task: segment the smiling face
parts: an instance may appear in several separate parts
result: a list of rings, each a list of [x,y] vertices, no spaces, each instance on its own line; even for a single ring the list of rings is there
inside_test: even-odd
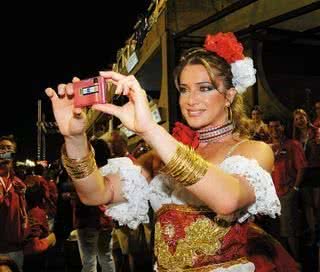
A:
[[[280,121],[273,120],[275,121],[269,121],[269,127],[268,125],[270,135],[273,140],[280,140],[284,133],[284,128]]]
[[[204,66],[200,64],[189,64],[184,67],[180,74],[179,87],[180,96],[179,101],[182,114],[190,126],[195,129],[206,128],[204,127],[221,125],[225,123],[227,119],[227,113],[225,109],[226,103],[228,103],[222,81],[217,81],[215,85],[212,83],[208,73]]]

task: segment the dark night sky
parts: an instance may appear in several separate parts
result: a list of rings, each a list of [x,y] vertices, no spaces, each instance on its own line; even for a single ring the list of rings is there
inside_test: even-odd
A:
[[[42,98],[44,110],[47,116],[47,120],[52,119],[50,104],[44,94],[44,89],[49,86],[56,88],[58,83],[70,81],[73,76],[83,78],[96,75],[99,70],[106,69],[110,63],[114,63],[116,56],[116,51],[123,46],[126,39],[130,37],[139,14],[147,11],[150,1],[145,0],[131,1],[84,1],[88,4],[75,4],[69,8],[52,1],[35,7],[20,7],[19,12],[10,21],[16,20],[14,24],[7,24],[2,37],[1,61],[2,66],[1,111],[1,117],[0,135],[14,134],[19,144],[19,158],[35,158],[36,153],[37,117],[37,100]]]

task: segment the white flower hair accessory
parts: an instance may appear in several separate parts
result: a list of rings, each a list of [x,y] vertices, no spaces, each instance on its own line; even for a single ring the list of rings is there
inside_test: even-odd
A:
[[[233,77],[232,82],[237,92],[240,94],[244,93],[248,87],[252,86],[256,81],[256,70],[253,65],[253,61],[250,57],[245,57],[243,53],[243,48],[242,43],[238,42],[234,34],[230,32],[226,33],[220,32],[214,35],[207,35],[204,46],[207,51],[215,52],[219,56],[225,59],[231,66],[231,70]]]
[[[245,57],[243,60],[239,60],[234,62],[235,63],[231,63],[231,69],[233,76],[232,82],[237,92],[241,94],[245,92],[247,88],[255,84],[256,83],[256,79],[255,74],[256,74],[256,70],[253,65],[253,61],[250,57]]]

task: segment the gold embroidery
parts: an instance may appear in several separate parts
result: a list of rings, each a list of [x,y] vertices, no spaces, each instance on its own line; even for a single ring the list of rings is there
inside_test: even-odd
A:
[[[172,210],[179,211],[187,213],[206,214],[210,213],[211,214],[215,214],[214,212],[207,207],[204,206],[200,207],[196,207],[184,205],[174,204],[164,204],[166,205],[162,205],[162,207],[157,211],[156,215],[159,216],[167,212]]]
[[[182,271],[181,269],[192,267],[198,256],[205,255],[213,255],[220,249],[221,245],[220,239],[224,237],[228,232],[230,228],[219,226],[207,218],[200,218],[185,228],[185,238],[177,241],[176,249],[174,254],[170,254],[169,248],[162,236],[165,234],[167,225],[164,225],[162,229],[160,223],[158,222],[155,227],[155,254],[157,257],[159,266],[164,269],[172,269],[168,271]]]

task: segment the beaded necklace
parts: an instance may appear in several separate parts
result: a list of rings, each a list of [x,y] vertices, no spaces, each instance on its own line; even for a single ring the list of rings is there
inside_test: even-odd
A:
[[[234,127],[233,123],[229,122],[219,126],[211,127],[198,130],[197,131],[199,135],[199,139],[200,143],[217,142],[222,138],[228,135],[232,134]]]

